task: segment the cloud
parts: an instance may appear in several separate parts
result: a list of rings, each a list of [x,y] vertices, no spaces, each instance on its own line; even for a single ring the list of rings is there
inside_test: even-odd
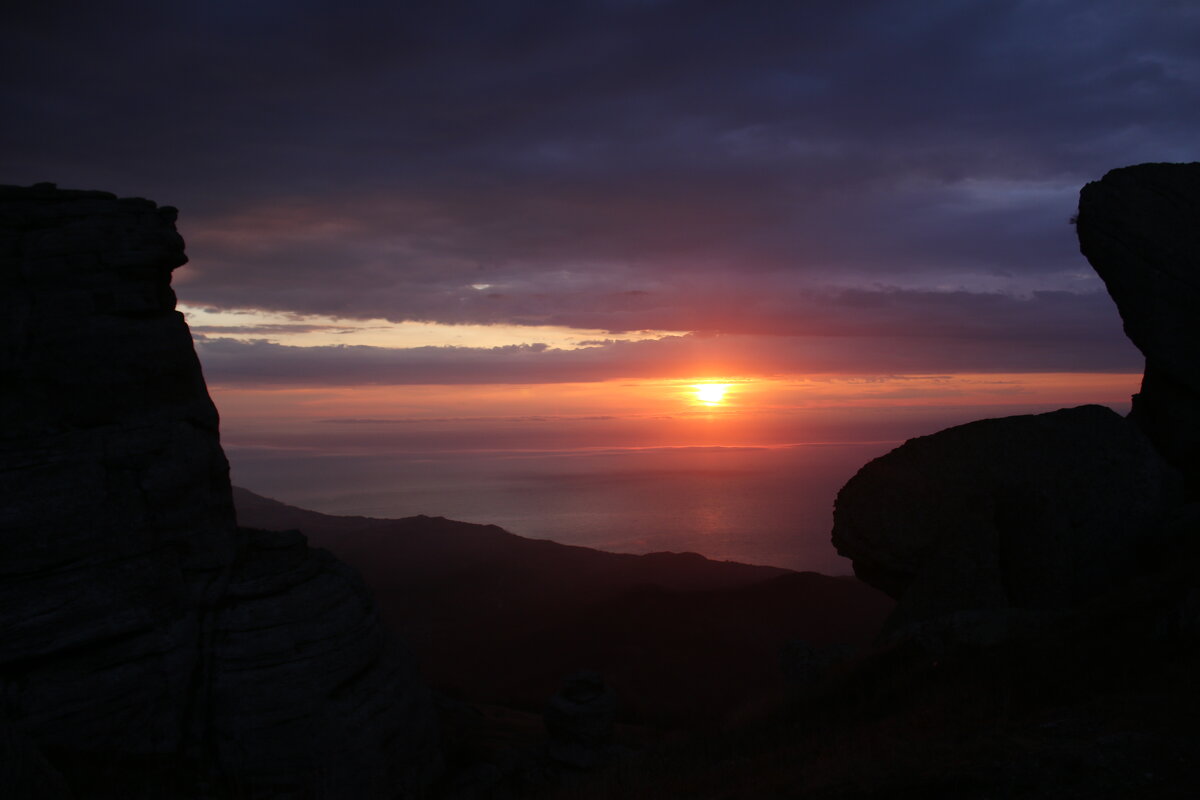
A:
[[[210,335],[249,334],[256,334],[260,336],[265,336],[273,334],[296,334],[320,332],[345,333],[353,333],[356,329],[352,327],[315,324],[295,323],[268,323],[264,324],[240,325],[191,325],[190,329],[193,335],[200,338]]]
[[[818,373],[878,375],[978,372],[1138,371],[1142,358],[1121,334],[1108,296],[1040,293],[1024,300],[998,295],[852,291],[824,303],[813,302],[793,320],[766,320],[761,331],[716,335],[688,335],[636,342],[606,342],[570,351],[534,344],[490,348],[424,347],[401,349],[359,346],[292,347],[267,342],[206,338],[196,342],[209,381],[216,385],[395,384],[452,384],[581,382],[625,378],[800,375]]]
[[[653,329],[777,335],[888,335],[993,337],[998,355],[1021,337],[998,326],[1008,308],[1033,349],[1051,347],[1063,325],[1111,339],[1093,294],[1098,288],[1067,224],[1080,185],[1125,162],[1195,158],[1200,16],[1189,3],[1073,0],[1052,3],[948,1],[833,4],[688,2],[338,3],[308,0],[299,3],[32,5],[8,16],[0,55],[4,108],[15,123],[0,129],[0,166],[8,180],[108,189],[178,205],[192,263],[178,272],[179,294],[192,303],[361,318],[580,325],[606,330]]]
[[[386,418],[340,418],[318,419],[312,421],[321,424],[354,425],[423,425],[445,423],[471,423],[475,422],[492,423],[552,423],[586,421],[606,421],[618,418],[611,415],[520,415],[518,416],[484,416],[438,417]]]

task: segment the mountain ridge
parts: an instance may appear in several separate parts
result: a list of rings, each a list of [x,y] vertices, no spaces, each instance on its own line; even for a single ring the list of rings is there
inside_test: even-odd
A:
[[[517,536],[498,527],[420,516],[396,520],[328,515],[296,508],[236,487],[233,498],[242,526],[299,529],[313,546],[327,549],[360,572],[375,596],[383,620],[417,652],[430,685],[475,700],[539,711],[564,676],[582,667],[599,669],[617,689],[627,720],[667,727],[715,721],[765,693],[782,691],[787,686],[781,654],[796,639],[810,646],[852,648],[867,645],[892,607],[891,599],[853,578],[710,560],[694,553],[619,554]],[[486,667],[477,653],[488,653]]]

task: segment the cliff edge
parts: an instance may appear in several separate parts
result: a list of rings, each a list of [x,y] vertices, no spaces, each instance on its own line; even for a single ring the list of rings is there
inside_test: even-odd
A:
[[[308,548],[302,535],[237,529],[226,463],[218,438],[218,419],[170,284],[171,271],[187,261],[174,210],[146,200],[39,185],[0,188],[0,489],[0,777],[13,796],[140,797],[396,797],[417,792],[437,762],[433,706],[409,656],[383,633],[370,597],[357,574],[325,553]]]

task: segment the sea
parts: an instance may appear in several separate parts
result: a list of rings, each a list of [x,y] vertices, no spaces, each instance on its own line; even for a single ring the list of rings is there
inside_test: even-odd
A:
[[[1010,404],[991,406],[919,406],[823,412],[823,418],[805,417],[791,427],[775,427],[755,441],[722,446],[647,446],[647,435],[635,447],[608,433],[614,422],[590,421],[582,436],[578,423],[526,422],[506,424],[466,422],[403,424],[369,422],[286,424],[274,431],[267,422],[221,424],[234,484],[290,505],[334,515],[398,518],[423,515],[498,526],[516,535],[615,552],[694,552],[710,558],[837,575],[852,574],[852,565],[831,546],[833,510],[838,491],[861,467],[911,438],[979,418],[1048,411],[1062,404]]]
[[[616,552],[696,552],[710,558],[840,575],[852,573],[849,561],[838,555],[830,543],[833,504],[837,491],[863,464],[897,446],[895,441],[796,444],[770,447],[680,447],[538,451],[325,453],[258,447],[227,446],[234,484],[285,503],[329,514],[393,518],[424,515],[499,526],[514,534]]]

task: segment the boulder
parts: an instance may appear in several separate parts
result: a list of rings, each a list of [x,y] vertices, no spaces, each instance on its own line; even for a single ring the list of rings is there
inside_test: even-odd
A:
[[[551,698],[544,716],[548,739],[548,754],[553,761],[574,768],[585,769],[599,766],[610,758],[616,715],[616,698],[614,692],[605,684],[601,675],[593,670],[581,670],[565,678],[561,690]]]
[[[791,684],[804,687],[817,684],[824,679],[834,666],[851,658],[857,650],[852,645],[838,644],[821,646],[800,638],[787,640],[780,648],[780,665],[786,678]]]
[[[899,600],[889,628],[971,609],[1052,609],[1070,607],[1127,576],[1160,541],[1164,512],[1178,493],[1179,479],[1135,426],[1106,407],[1091,405],[1044,414],[980,420],[912,440],[864,466],[839,492],[835,506],[832,540],[839,553],[852,559],[856,576]]]
[[[1193,493],[1200,478],[1200,313],[1200,170],[1200,163],[1181,164],[1144,164],[1112,170],[1099,180],[1082,188],[1076,225],[1081,251],[1104,281],[1121,314],[1125,331],[1147,360],[1142,389],[1134,398],[1133,417],[1169,460],[1189,474]]]
[[[385,637],[358,575],[294,535],[239,531],[234,516],[227,464],[218,439],[218,418],[170,284],[171,271],[186,261],[172,208],[100,192],[64,191],[45,183],[30,188],[0,187],[0,473],[0,684],[7,740],[46,757],[41,774],[62,776],[78,797],[200,797],[223,791],[242,797],[395,797],[415,792],[436,762],[433,708],[409,657]]]

